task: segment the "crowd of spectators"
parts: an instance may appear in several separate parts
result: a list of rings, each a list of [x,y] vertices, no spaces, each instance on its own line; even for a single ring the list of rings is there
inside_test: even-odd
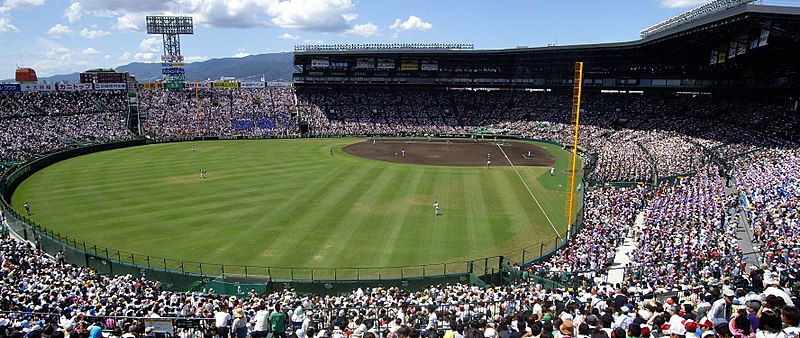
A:
[[[763,249],[771,249],[764,256],[764,262],[774,269],[776,278],[796,278],[800,261],[800,205],[800,150],[796,148],[772,148],[752,153],[736,160],[735,178],[740,191],[741,202],[746,209],[755,241]]]
[[[299,294],[291,289],[263,294],[252,291],[232,296],[203,292],[175,292],[163,289],[159,283],[129,276],[105,276],[88,269],[67,264],[62,260],[44,255],[29,243],[4,238],[0,243],[2,308],[5,312],[0,313],[0,335],[10,337],[62,337],[100,337],[103,332],[112,337],[154,337],[153,328],[145,326],[146,318],[190,318],[205,319],[200,330],[175,332],[184,337],[243,337],[288,336],[301,338],[324,337],[472,337],[498,338],[514,336],[521,337],[692,337],[711,332],[718,337],[737,337],[736,330],[784,338],[796,337],[799,317],[796,306],[798,294],[790,292],[775,280],[757,293],[751,284],[739,288],[727,283],[712,285],[691,284],[670,286],[593,284],[575,289],[547,289],[533,282],[487,288],[458,284],[433,286],[417,291],[409,291],[397,287],[359,288],[337,295]],[[785,336],[774,336],[775,332],[784,332]]]
[[[725,179],[719,176],[716,166],[708,165],[692,177],[681,178],[673,184],[663,184],[656,189],[646,211],[646,217],[643,225],[636,233],[637,248],[631,255],[628,273],[631,279],[655,285],[690,285],[704,281],[719,280],[726,276],[738,276],[742,274],[741,266],[741,248],[738,244],[736,233],[738,218],[737,201],[735,195],[725,193]]]
[[[251,89],[203,89],[196,91],[139,90],[140,110],[146,118],[143,128],[148,136],[155,138],[180,138],[202,136],[287,136],[297,131],[297,122],[291,115],[296,112],[292,91],[284,88],[253,88]]]
[[[573,289],[546,290],[534,278],[511,285],[488,288],[456,284],[435,286],[413,292],[396,287],[356,289],[336,296],[301,295],[291,290],[263,294],[252,292],[231,296],[216,295],[212,291],[187,293],[164,290],[159,283],[132,276],[106,276],[43,254],[30,244],[10,239],[0,240],[0,303],[5,313],[0,313],[0,336],[36,338],[58,336],[59,332],[97,338],[98,328],[116,337],[136,337],[152,335],[135,317],[188,317],[209,319],[202,334],[211,338],[262,338],[270,329],[274,336],[285,332],[299,338],[390,337],[507,338],[511,337],[680,338],[706,337],[709,331],[719,337],[797,338],[799,315],[797,311],[800,219],[797,203],[800,198],[800,152],[791,138],[798,119],[789,113],[790,100],[754,101],[706,96],[588,94],[579,144],[596,159],[590,180],[652,182],[655,176],[686,175],[647,189],[643,184],[621,189],[604,185],[585,188],[584,225],[563,248],[547,259],[525,267],[534,276],[555,276],[566,273],[579,280]],[[572,136],[568,99],[554,93],[523,91],[374,89],[296,89],[290,88],[185,91],[143,90],[139,92],[145,132],[154,139],[205,136],[285,136],[298,132],[298,121],[307,121],[312,135],[398,134],[467,134],[479,128],[569,144]],[[21,160],[75,141],[102,142],[133,137],[124,127],[124,96],[119,93],[64,93],[0,95],[0,159]],[[757,246],[767,251],[761,258],[764,266],[745,266],[737,239],[738,205],[745,206]],[[611,285],[596,280],[611,265],[618,246],[628,236],[636,243],[623,283]],[[711,158],[732,159],[734,181],[729,183]],[[646,215],[640,227],[633,223],[639,213]],[[53,315],[20,314],[16,312],[48,313]]]
[[[0,95],[0,161],[21,161],[41,153],[52,151],[76,143],[101,143],[134,138],[133,134],[126,129],[125,94],[119,91],[93,92],[80,92],[48,91],[46,92],[14,93]]]
[[[630,187],[599,186],[584,193],[584,221],[582,227],[571,240],[569,245],[553,254],[549,259],[536,263],[529,268],[534,274],[549,276],[553,278],[560,278],[559,273],[566,272],[571,274],[578,273],[580,278],[592,280],[610,266],[614,259],[617,248],[633,228],[635,218],[645,208],[650,192],[643,186],[638,185]]]

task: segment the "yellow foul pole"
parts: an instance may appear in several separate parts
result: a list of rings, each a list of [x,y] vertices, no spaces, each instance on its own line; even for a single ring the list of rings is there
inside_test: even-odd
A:
[[[583,75],[583,62],[576,62],[575,67],[573,83],[573,101],[571,117],[574,132],[572,150],[572,161],[570,173],[570,183],[568,184],[569,196],[567,200],[568,226],[569,231],[568,234],[572,232],[574,210],[575,184],[577,165],[578,144],[579,136],[580,110]]]

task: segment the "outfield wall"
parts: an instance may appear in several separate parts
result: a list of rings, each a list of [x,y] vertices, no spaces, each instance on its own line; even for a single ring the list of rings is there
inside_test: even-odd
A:
[[[91,268],[103,274],[141,276],[161,282],[164,288],[175,290],[197,290],[216,285],[215,292],[234,294],[240,291],[254,289],[265,292],[286,288],[292,288],[301,291],[325,294],[337,293],[358,286],[378,286],[397,285],[412,290],[422,289],[430,285],[452,283],[468,283],[473,285],[506,284],[524,277],[532,278],[536,276],[526,276],[510,267],[514,263],[524,265],[549,256],[567,244],[567,239],[580,229],[583,219],[583,195],[579,197],[578,213],[571,234],[567,233],[528,247],[496,256],[472,260],[410,266],[363,268],[305,268],[228,265],[157,257],[116,250],[73,238],[28,219],[11,208],[11,197],[19,184],[34,173],[60,161],[87,154],[109,150],[169,141],[139,140],[94,145],[59,151],[10,168],[3,174],[0,184],[3,214],[9,229],[19,237],[32,243],[42,250],[52,255],[62,252],[66,262]],[[557,283],[541,278],[540,283],[558,287]]]

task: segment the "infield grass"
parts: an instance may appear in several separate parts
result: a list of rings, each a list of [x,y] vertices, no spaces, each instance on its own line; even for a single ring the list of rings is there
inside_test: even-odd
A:
[[[564,169],[569,164],[569,155],[552,145],[541,145],[556,157],[557,175],[551,177],[547,167],[516,167],[554,224],[550,225],[512,167],[447,167],[400,164],[359,158],[338,151],[342,147],[359,139],[305,139],[293,140],[213,141],[157,144],[95,153],[63,161],[34,174],[20,185],[11,201],[17,211],[29,200],[34,221],[76,239],[119,250],[181,260],[241,265],[295,267],[390,267],[474,259],[502,254],[550,240],[566,230]],[[433,202],[439,201],[443,215],[434,217]],[[199,179],[199,169],[207,170],[207,179]]]

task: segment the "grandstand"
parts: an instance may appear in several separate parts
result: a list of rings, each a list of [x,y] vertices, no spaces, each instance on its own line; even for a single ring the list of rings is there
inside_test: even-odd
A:
[[[755,4],[750,1],[721,0],[642,31],[640,40],[622,43],[481,51],[463,44],[435,44],[428,46],[316,45],[296,47],[294,83],[285,87],[267,83],[197,84],[189,91],[172,91],[147,83],[137,89],[140,130],[130,131],[125,122],[129,97],[123,90],[22,90],[21,85],[0,93],[0,159],[6,166],[2,181],[4,238],[0,244],[2,304],[0,322],[6,336],[21,337],[31,332],[62,329],[76,335],[88,334],[90,325],[140,336],[145,335],[143,322],[171,333],[226,338],[222,332],[244,325],[252,338],[260,337],[266,315],[281,304],[292,337],[492,337],[708,337],[797,337],[800,288],[800,134],[800,8]],[[550,253],[490,263],[498,268],[483,276],[473,272],[451,279],[301,280],[264,281],[249,274],[186,273],[190,266],[170,267],[137,255],[138,263],[86,245],[29,222],[12,199],[15,189],[36,171],[65,158],[96,151],[162,142],[226,138],[337,138],[343,136],[468,138],[478,134],[570,144],[571,69],[575,60],[586,62],[580,147],[585,160],[584,205],[580,230]]]

